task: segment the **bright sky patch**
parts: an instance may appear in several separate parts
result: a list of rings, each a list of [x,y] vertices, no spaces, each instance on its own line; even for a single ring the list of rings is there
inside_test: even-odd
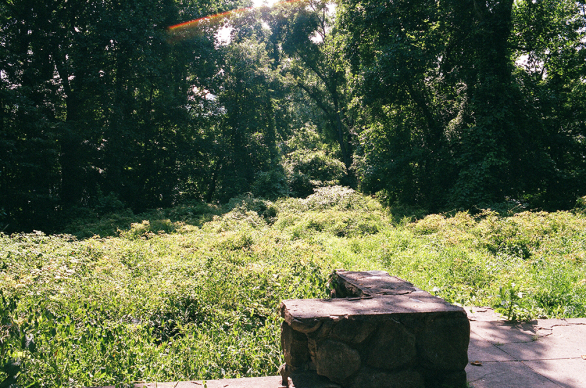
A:
[[[211,25],[219,22],[230,16],[240,13],[248,11],[254,8],[266,5],[271,7],[276,4],[294,3],[307,0],[287,0],[283,1],[273,0],[253,0],[253,7],[251,7],[236,9],[199,18],[181,23],[168,27],[168,29],[171,35],[171,41],[174,42],[197,35],[201,30],[204,25]]]

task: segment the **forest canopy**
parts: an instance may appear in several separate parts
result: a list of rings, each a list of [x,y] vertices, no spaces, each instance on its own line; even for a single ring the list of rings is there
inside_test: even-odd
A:
[[[342,184],[377,196],[390,206],[399,204],[432,212],[509,204],[529,209],[570,209],[586,191],[586,2],[579,0],[349,0],[341,1],[301,0],[254,8],[250,0],[128,0],[80,1],[10,0],[0,3],[0,231],[59,230],[71,217],[96,216],[125,209],[136,212],[186,203],[225,203],[244,192],[270,199],[290,196],[305,197],[321,186]]]

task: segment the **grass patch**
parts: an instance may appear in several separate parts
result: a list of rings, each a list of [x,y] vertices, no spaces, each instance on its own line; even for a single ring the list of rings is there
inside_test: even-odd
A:
[[[323,188],[306,199],[285,199],[273,203],[249,197],[236,199],[223,209],[200,205],[147,213],[143,219],[135,215],[107,216],[69,235],[24,234],[0,237],[0,383],[7,385],[17,380],[20,386],[66,386],[129,385],[138,381],[167,381],[255,376],[275,374],[281,359],[278,307],[282,299],[326,297],[326,279],[333,269],[384,270],[457,304],[495,307],[512,319],[586,317],[586,216],[584,212],[520,213],[506,218],[488,210],[480,214],[430,215],[418,221],[395,223],[391,214],[372,199],[341,187]]]

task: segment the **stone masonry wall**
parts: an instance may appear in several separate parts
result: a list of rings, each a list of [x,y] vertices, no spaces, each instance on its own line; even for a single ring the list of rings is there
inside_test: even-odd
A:
[[[423,291],[417,289],[407,282],[380,272],[352,272],[337,270],[334,280],[337,295],[347,296],[328,300],[290,300],[282,302],[281,313],[284,319],[281,339],[286,363],[293,372],[312,371],[327,378],[345,388],[391,388],[466,387],[467,352],[469,340],[469,324],[465,311]]]

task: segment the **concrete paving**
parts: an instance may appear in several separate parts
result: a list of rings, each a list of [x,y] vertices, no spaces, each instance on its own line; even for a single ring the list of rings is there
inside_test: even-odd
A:
[[[466,369],[469,385],[475,388],[496,387],[541,387],[545,388],[556,387],[581,388],[586,387],[586,319],[540,320],[516,324],[507,322],[490,308],[466,308],[471,326],[471,336],[468,355],[469,363]]]
[[[507,322],[490,308],[473,308],[466,308],[471,326],[471,336],[468,354],[469,362],[466,369],[469,386],[475,388],[536,388],[582,388],[586,387],[586,319],[540,320],[516,324]],[[281,378],[277,376],[266,377],[209,381],[205,383],[201,381],[141,384],[137,387],[162,388],[281,388]],[[323,380],[317,381],[300,377],[289,386],[293,388],[331,388],[337,386]]]
[[[280,376],[270,376],[266,377],[217,380],[204,382],[204,381],[179,382],[171,383],[153,383],[134,386],[137,388],[142,388],[146,387],[151,388],[282,388]],[[315,379],[314,376],[298,376],[293,379],[289,378],[289,388],[339,388],[339,385],[330,382],[324,378]]]

